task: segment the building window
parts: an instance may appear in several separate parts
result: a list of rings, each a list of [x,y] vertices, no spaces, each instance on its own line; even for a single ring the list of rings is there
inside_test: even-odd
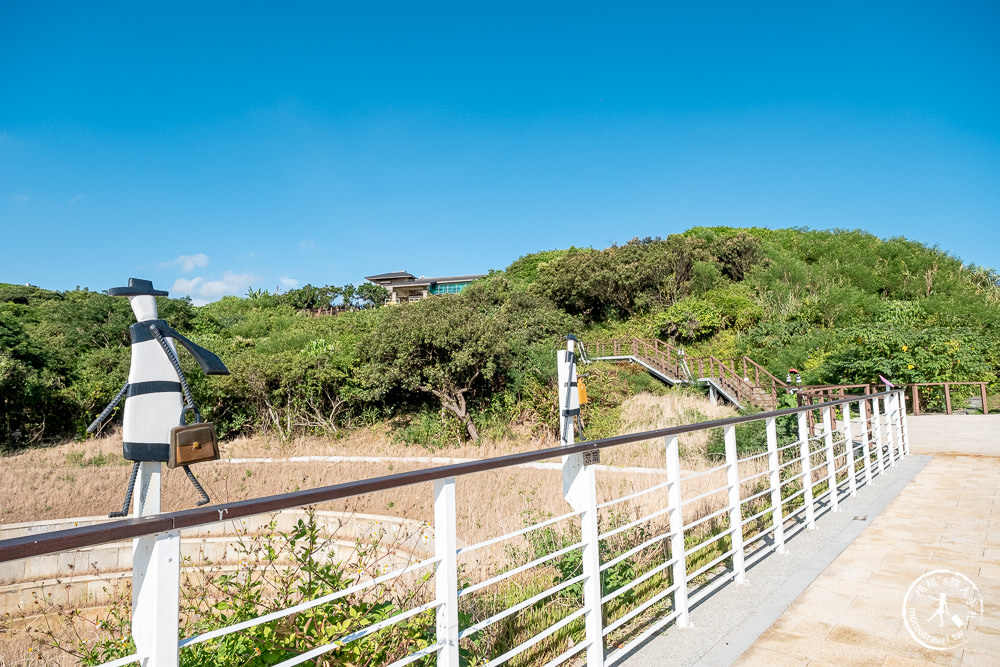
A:
[[[460,292],[471,283],[469,282],[464,282],[462,283],[456,283],[440,284],[431,285],[429,289],[430,294],[438,295],[456,293]]]

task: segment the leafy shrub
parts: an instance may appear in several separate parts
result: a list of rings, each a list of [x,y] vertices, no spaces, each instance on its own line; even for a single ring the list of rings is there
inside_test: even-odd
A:
[[[730,285],[726,287],[713,289],[701,296],[691,296],[679,301],[655,316],[654,325],[662,337],[688,342],[700,340],[729,328],[739,331],[746,331],[760,321],[763,315],[763,309],[751,299],[746,289],[738,285]]]
[[[182,572],[180,636],[189,636],[228,626],[329,595],[388,571],[388,555],[398,544],[385,543],[381,534],[357,540],[353,558],[348,562],[333,562],[328,555],[335,537],[326,533],[311,513],[288,532],[272,532],[242,539],[235,548],[240,559],[239,570],[231,573],[216,569],[209,563]],[[181,666],[272,665],[370,626],[427,600],[434,594],[426,589],[429,575],[415,582],[390,581],[285,617],[180,649]],[[84,664],[97,664],[133,654],[128,594],[121,593],[97,621],[74,610],[58,609],[61,623],[76,640],[70,642],[60,641],[53,629],[36,634],[37,645],[45,652],[53,648],[71,655]],[[322,657],[322,665],[371,665],[387,663],[434,643],[433,609],[336,648]]]

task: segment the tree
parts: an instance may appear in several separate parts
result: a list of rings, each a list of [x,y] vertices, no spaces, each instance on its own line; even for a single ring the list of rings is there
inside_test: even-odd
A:
[[[531,284],[532,291],[546,297],[564,310],[592,322],[629,317],[663,304],[668,305],[687,292],[695,261],[706,257],[700,240],[674,236],[665,240],[653,239],[634,239],[626,244],[601,250],[572,248],[547,260],[531,264],[531,256],[519,260],[513,266],[520,275],[529,272],[536,276]]]
[[[497,276],[471,286],[460,294],[435,296],[415,303],[381,309],[381,321],[362,341],[360,348],[362,363],[360,375],[373,400],[390,400],[418,392],[433,396],[461,422],[471,440],[480,436],[470,413],[470,402],[480,393],[502,389],[529,346],[568,331],[572,321],[543,300],[526,293],[513,291],[504,278]]]
[[[371,283],[363,283],[358,285],[355,291],[355,299],[361,309],[378,307],[384,305],[389,296],[389,291],[385,287]]]

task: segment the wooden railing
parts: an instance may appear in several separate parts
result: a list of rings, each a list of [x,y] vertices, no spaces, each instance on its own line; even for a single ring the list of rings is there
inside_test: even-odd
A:
[[[859,394],[870,394],[877,386],[873,384],[805,385],[792,387],[752,359],[746,356],[723,360],[711,355],[685,358],[681,349],[669,343],[655,339],[624,338],[586,343],[590,357],[632,357],[655,369],[672,380],[680,382],[702,379],[711,380],[741,405],[750,404],[769,411],[777,408],[779,395],[790,390],[797,394],[798,406],[811,405],[818,401],[836,400]],[[983,414],[988,414],[986,382],[928,382],[898,385],[906,391],[912,414],[921,415],[920,392],[922,387],[943,387],[946,412],[949,416],[953,412],[951,387],[963,385],[978,385],[983,406]]]
[[[752,359],[744,355],[738,358],[733,359],[731,365],[735,368],[742,368],[744,378],[756,386],[772,393],[776,397],[777,392],[781,389],[787,389],[789,385],[775,376],[762,366]]]
[[[841,400],[858,393],[867,394],[871,393],[873,386],[869,384],[855,384],[853,385],[803,385],[795,390],[797,405],[802,406],[808,406],[832,400]],[[815,432],[818,426],[812,411],[807,413],[807,422],[810,433]],[[869,424],[874,415],[865,412],[862,416]],[[834,427],[838,424],[835,411],[832,415]],[[849,390],[859,390],[854,392]]]
[[[625,357],[630,356],[640,360],[660,371],[672,379],[679,381],[686,379],[685,374],[678,360],[678,348],[657,339],[647,339],[632,338],[628,339],[614,339],[607,341],[588,342],[585,346],[589,357]]]
[[[989,413],[987,401],[987,382],[925,382],[921,383],[900,384],[897,388],[902,389],[911,406],[912,414],[916,416],[921,414],[919,393],[921,387],[943,387],[945,402],[945,413],[949,415],[953,414],[951,387],[975,385],[979,387],[979,391],[982,404],[982,411],[984,415]]]
[[[674,345],[655,339],[630,338],[588,342],[586,348],[590,358],[613,357],[632,357],[659,371],[671,379],[682,382],[697,379],[711,380],[721,389],[742,405],[751,404],[764,409],[774,409],[777,405],[778,391],[788,386],[751,359],[744,357],[738,360],[744,371],[742,375],[737,371],[737,359],[729,363],[711,355],[686,359],[686,369],[683,361],[682,350]],[[756,382],[747,380],[751,368]]]
[[[744,380],[734,367],[711,355],[703,357],[687,359],[688,365],[695,377],[699,379],[705,378],[713,380],[729,393],[742,405],[752,403],[761,407],[773,408],[775,403],[764,405],[754,393],[755,386]]]

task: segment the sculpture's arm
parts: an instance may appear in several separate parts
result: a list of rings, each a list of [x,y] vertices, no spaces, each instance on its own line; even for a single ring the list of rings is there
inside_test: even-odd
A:
[[[86,430],[87,433],[93,433],[97,431],[105,420],[106,420],[125,395],[130,384],[126,382],[120,391],[95,420],[90,424]]]
[[[217,355],[188,339],[170,327],[166,327],[165,334],[172,337],[180,343],[189,351],[200,366],[206,375],[228,375],[229,372],[225,365]]]

